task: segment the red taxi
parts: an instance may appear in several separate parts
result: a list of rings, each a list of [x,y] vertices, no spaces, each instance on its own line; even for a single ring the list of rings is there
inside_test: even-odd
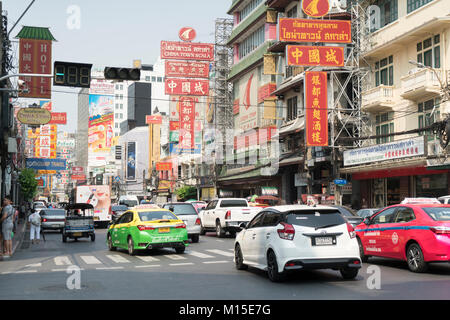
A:
[[[362,261],[366,262],[370,256],[376,256],[403,260],[407,262],[409,269],[414,272],[426,272],[429,262],[450,262],[450,205],[442,204],[435,199],[406,199],[400,204],[390,206],[366,219],[355,228],[360,248],[360,253]]]

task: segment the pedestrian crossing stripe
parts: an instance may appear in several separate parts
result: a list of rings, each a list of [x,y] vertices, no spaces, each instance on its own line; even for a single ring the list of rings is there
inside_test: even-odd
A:
[[[80,256],[80,257],[84,262],[84,263],[92,265],[90,264],[101,264],[103,263],[94,256]]]
[[[188,254],[202,259],[214,258],[214,256],[213,256],[199,252],[195,251],[189,251]]]
[[[120,255],[105,255],[114,262],[119,263],[129,263],[131,262],[122,256]]]
[[[69,257],[65,256],[58,256],[54,258],[54,260],[55,264],[59,266],[64,265],[72,265],[74,264],[70,261]]]
[[[145,262],[148,262],[159,261],[161,260],[152,256],[137,256],[135,257]]]
[[[234,255],[234,254],[229,252],[217,249],[207,249],[206,251],[217,254],[229,257],[233,257]]]
[[[171,255],[164,255],[164,257],[166,257],[172,260],[182,260],[186,259],[186,257],[179,255],[173,254],[169,254]]]

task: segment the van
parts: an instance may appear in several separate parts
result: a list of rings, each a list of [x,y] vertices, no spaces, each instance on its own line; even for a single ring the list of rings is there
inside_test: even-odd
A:
[[[129,207],[130,208],[138,205],[139,203],[137,196],[130,195],[126,195],[124,196],[120,196],[118,203],[120,205],[125,205]]]

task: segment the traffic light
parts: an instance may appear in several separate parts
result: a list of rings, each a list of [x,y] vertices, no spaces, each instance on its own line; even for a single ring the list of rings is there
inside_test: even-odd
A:
[[[111,67],[105,67],[104,71],[104,75],[105,79],[110,80],[117,80],[122,81],[126,80],[131,81],[139,81],[140,79],[141,70],[138,68],[131,68]]]
[[[65,86],[74,87],[89,88],[91,80],[91,72],[92,64],[87,64],[67,62],[54,61],[54,70],[53,85],[58,86]]]

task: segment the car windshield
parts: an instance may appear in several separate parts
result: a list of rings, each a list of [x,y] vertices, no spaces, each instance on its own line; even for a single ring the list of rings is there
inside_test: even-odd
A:
[[[248,207],[247,202],[244,200],[222,200],[220,206],[220,207],[224,208],[233,207]]]
[[[450,221],[450,207],[422,207],[422,208],[433,220],[438,221]]]
[[[119,205],[115,206],[112,206],[111,209],[113,211],[124,211],[128,210],[128,207],[125,205]]]
[[[287,223],[294,225],[306,227],[318,228],[323,227],[329,227],[337,225],[345,224],[346,222],[338,210],[324,209],[306,210],[292,211],[287,214]]]
[[[358,216],[355,214],[349,209],[345,207],[341,206],[340,208],[339,206],[339,211],[340,211],[342,215],[350,217]]]
[[[40,214],[42,215],[51,216],[64,216],[65,214],[65,210],[42,210]]]
[[[165,220],[170,220],[170,219],[174,220],[178,220],[178,218],[173,214],[169,211],[146,211],[144,212],[139,212],[139,217],[141,221],[146,221]]]
[[[133,207],[138,205],[138,202],[135,200],[122,200],[121,199],[120,204],[124,205],[128,207]]]
[[[197,213],[193,205],[189,204],[167,204],[163,207],[173,212],[176,215],[197,215]]]

